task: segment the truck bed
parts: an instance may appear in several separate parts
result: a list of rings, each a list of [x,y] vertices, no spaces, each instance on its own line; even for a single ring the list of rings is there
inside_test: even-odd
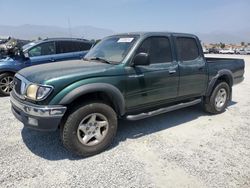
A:
[[[243,74],[244,76],[244,71],[245,63],[243,59],[227,58],[214,58],[208,57],[210,58],[205,58],[207,62],[209,75],[209,81],[212,77],[216,76],[217,73],[222,70],[229,70],[232,72],[233,78],[233,84],[241,83],[240,82],[244,80]]]

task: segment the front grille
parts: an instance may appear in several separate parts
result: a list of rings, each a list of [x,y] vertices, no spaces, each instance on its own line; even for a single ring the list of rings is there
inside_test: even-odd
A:
[[[17,94],[21,95],[22,94],[21,91],[22,81],[16,77],[14,77],[14,89]]]

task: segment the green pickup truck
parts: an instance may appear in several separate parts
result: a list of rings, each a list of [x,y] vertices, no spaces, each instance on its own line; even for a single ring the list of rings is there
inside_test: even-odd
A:
[[[116,134],[118,119],[123,118],[130,120],[138,120],[200,103],[202,103],[205,111],[215,114],[223,112],[232,97],[232,86],[244,80],[244,60],[240,59],[212,58],[205,58],[198,38],[194,35],[189,34],[158,32],[145,32],[143,33],[129,33],[110,36],[105,38],[89,51],[83,60],[78,60],[39,65],[23,69],[16,74],[14,80],[14,88],[11,94],[12,111],[16,118],[22,122],[25,127],[46,131],[54,131],[60,129],[62,142],[66,148],[81,156],[88,156],[96,154],[106,149],[111,143]]]

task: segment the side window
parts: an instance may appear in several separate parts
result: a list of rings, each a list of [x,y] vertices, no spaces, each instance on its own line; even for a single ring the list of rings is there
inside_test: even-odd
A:
[[[79,47],[79,50],[77,51],[84,51],[89,50],[92,46],[92,44],[90,43],[81,42],[77,42]]]
[[[150,60],[151,64],[158,63],[172,62],[172,55],[170,42],[168,38],[166,37],[150,37],[144,41],[137,51],[137,54],[142,52],[144,53],[148,53],[150,57]]]
[[[177,40],[177,44],[176,42],[178,54],[180,60],[183,61],[188,61],[193,60],[199,57],[199,50],[195,39],[194,38],[182,37],[178,37]]]
[[[57,50],[57,54],[63,53],[67,53],[79,51],[78,48],[77,44],[75,42],[71,41],[57,41],[57,45],[56,46]]]
[[[56,51],[55,48],[54,42],[45,42],[47,43],[38,44],[38,45],[34,47],[29,50],[29,56],[32,57],[46,55],[51,55],[55,54]]]

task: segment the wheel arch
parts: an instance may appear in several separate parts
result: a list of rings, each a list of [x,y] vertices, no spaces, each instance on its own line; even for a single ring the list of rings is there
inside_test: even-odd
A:
[[[210,95],[217,84],[218,83],[223,81],[227,83],[229,85],[230,89],[230,97],[231,99],[231,95],[232,91],[231,93],[232,88],[231,90],[233,83],[233,73],[229,70],[220,70],[217,75],[212,78],[208,85],[207,91],[206,92],[206,96],[210,96]]]
[[[17,73],[15,71],[11,70],[0,70],[0,75],[5,73],[9,73],[13,75],[13,76]]]
[[[125,114],[125,101],[123,96],[119,89],[112,85],[104,83],[92,83],[94,84],[89,84],[78,87],[74,89],[67,94],[60,100],[59,104],[62,105],[69,105],[75,103],[76,103],[90,99],[103,100],[112,106],[116,112],[121,116]]]

